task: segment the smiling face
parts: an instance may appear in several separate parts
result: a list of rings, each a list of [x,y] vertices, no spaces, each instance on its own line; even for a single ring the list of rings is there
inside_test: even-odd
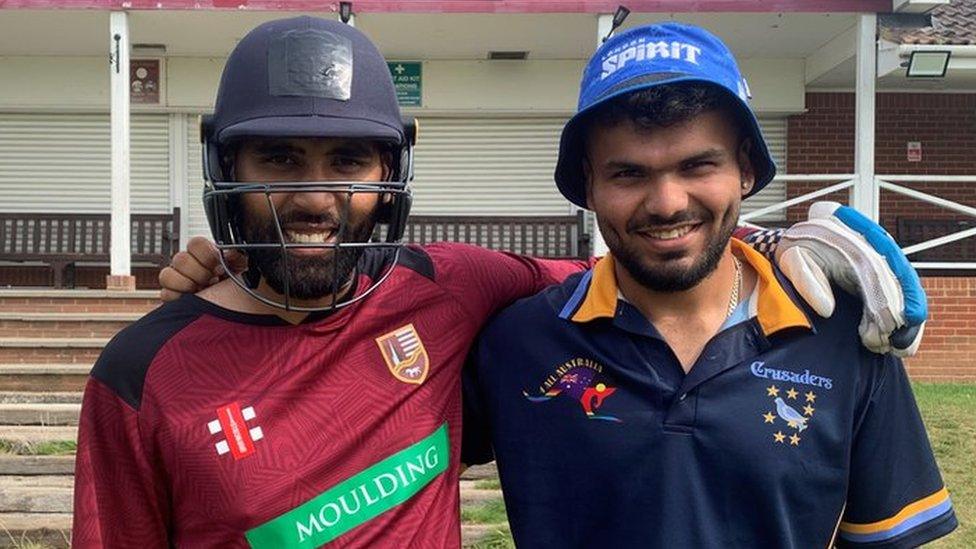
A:
[[[614,258],[638,284],[655,291],[666,292],[683,291],[695,286],[716,268],[737,223],[741,199],[752,187],[754,180],[749,159],[748,142],[743,142],[735,128],[735,118],[722,109],[710,109],[665,127],[645,124],[628,119],[593,124],[587,133],[586,164],[588,206],[596,213],[599,227]]]
[[[242,232],[248,243],[280,243],[274,217],[276,212],[286,242],[312,244],[368,241],[375,225],[380,196],[371,192],[354,193],[317,191],[298,193],[271,193],[270,199],[262,193],[244,193],[241,198]],[[379,145],[366,140],[331,138],[250,138],[242,142],[234,157],[235,180],[239,182],[272,183],[302,183],[340,181],[374,182],[385,180],[388,169]],[[326,297],[347,284],[362,252],[362,248],[311,248],[288,249],[287,262],[280,248],[255,248],[248,252],[250,264],[257,267],[270,288],[283,295],[287,278],[291,297],[301,300],[312,300]]]

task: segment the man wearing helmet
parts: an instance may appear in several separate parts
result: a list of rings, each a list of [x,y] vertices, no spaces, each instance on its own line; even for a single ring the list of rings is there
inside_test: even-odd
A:
[[[457,547],[460,543],[458,477],[461,434],[460,367],[479,328],[496,309],[585,267],[583,262],[540,261],[459,245],[434,245],[422,250],[398,246],[408,210],[414,127],[401,120],[386,62],[362,33],[338,22],[302,17],[262,24],[242,39],[226,63],[213,116],[204,120],[205,208],[218,247],[247,252],[249,269],[199,293],[166,304],[116,335],[96,362],[83,401],[76,469],[74,543],[78,547],[252,546]],[[376,225],[385,235],[382,241],[369,241]]]
[[[78,546],[184,545],[290,547],[335,544],[358,547],[456,547],[460,545],[457,483],[461,440],[460,371],[469,347],[486,318],[502,307],[585,268],[585,263],[536,260],[452,243],[413,248],[399,245],[410,207],[413,125],[402,123],[386,64],[376,48],[357,30],[335,22],[305,17],[264,23],[240,41],[225,66],[213,117],[204,121],[205,207],[218,249],[244,252],[249,262],[244,274],[222,265],[230,279],[166,304],[115,336],[94,367],[82,408],[76,478],[74,541]],[[195,254],[181,254],[160,278],[172,292],[207,286],[223,256],[196,242]],[[382,241],[369,239],[377,224]]]

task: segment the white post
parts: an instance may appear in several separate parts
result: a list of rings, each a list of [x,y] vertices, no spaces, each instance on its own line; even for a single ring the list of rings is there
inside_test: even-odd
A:
[[[599,48],[603,43],[604,38],[608,35],[612,27],[613,21],[613,14],[605,13],[598,15],[597,28],[596,47]],[[592,254],[597,257],[606,255],[609,251],[595,218],[594,219],[593,227],[592,250]]]
[[[170,160],[169,164],[170,182],[170,211],[174,208],[180,208],[179,250],[186,249],[187,233],[188,205],[188,187],[189,175],[187,169],[187,120],[184,114],[175,113],[169,115],[169,140]]]
[[[131,273],[130,222],[130,147],[129,42],[127,12],[111,12],[110,17],[109,45],[110,49],[111,131],[111,227],[110,274],[107,280],[107,288],[114,290],[135,290],[135,280]]]
[[[875,13],[860,15],[858,19],[856,37],[855,146],[855,183],[852,189],[852,206],[873,220],[879,220],[879,192],[875,177],[876,68],[877,50],[876,27],[877,23]]]

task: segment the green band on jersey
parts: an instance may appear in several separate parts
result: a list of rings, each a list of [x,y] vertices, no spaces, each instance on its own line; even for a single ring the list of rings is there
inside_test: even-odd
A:
[[[305,503],[247,532],[246,537],[252,547],[271,547],[280,548],[317,547],[336,538],[411,498],[447,468],[450,455],[446,422],[431,434],[418,442],[356,474]]]

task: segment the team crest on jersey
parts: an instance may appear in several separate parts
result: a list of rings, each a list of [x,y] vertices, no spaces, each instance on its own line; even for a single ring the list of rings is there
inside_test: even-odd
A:
[[[771,425],[771,440],[774,445],[799,446],[805,436],[803,432],[810,427],[816,410],[817,393],[810,389],[804,392],[802,387],[798,390],[794,384],[779,384],[773,383],[764,387],[767,405],[762,417],[763,425]]]
[[[403,382],[413,384],[422,384],[426,378],[429,370],[429,358],[424,346],[413,324],[409,324],[375,339],[377,343],[389,369],[395,378]]]
[[[255,450],[255,443],[263,438],[263,432],[260,426],[249,426],[247,422],[256,423],[256,413],[252,405],[242,409],[239,402],[235,402],[219,407],[216,411],[217,418],[207,423],[207,427],[211,435],[223,434],[225,438],[215,442],[216,453],[221,456],[230,453],[236,461],[254,454]]]
[[[579,402],[588,419],[621,422],[618,418],[610,415],[602,414],[597,411],[603,404],[605,400],[615,392],[617,388],[607,385],[603,371],[603,365],[590,359],[580,358],[575,358],[558,366],[553,373],[546,378],[537,390],[531,391],[523,390],[523,394],[530,402],[544,402],[560,396],[570,398]]]

